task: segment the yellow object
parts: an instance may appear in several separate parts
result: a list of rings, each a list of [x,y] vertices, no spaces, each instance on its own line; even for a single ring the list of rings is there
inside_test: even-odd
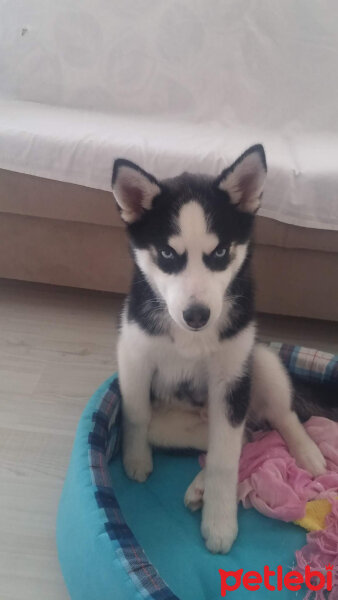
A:
[[[320,499],[307,502],[304,517],[301,519],[294,522],[309,531],[317,531],[325,529],[326,523],[326,518],[331,511],[332,507],[331,503],[326,499]]]

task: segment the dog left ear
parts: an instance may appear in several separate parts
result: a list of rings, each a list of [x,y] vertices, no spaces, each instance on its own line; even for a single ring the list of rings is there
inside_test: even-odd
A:
[[[260,144],[251,147],[234,162],[229,168],[225,169],[217,179],[216,184],[219,189],[226,192],[229,196],[230,202],[238,207],[238,209],[244,212],[254,213],[258,210],[266,176],[267,170],[264,148]]]
[[[153,200],[161,191],[160,185],[154,177],[142,169],[137,165],[125,159],[117,159],[114,163],[112,181],[112,189],[120,211],[122,219],[128,224],[133,223],[142,217],[144,211],[151,209]]]

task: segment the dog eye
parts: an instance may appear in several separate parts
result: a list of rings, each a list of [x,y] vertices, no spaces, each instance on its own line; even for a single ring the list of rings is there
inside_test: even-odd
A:
[[[215,257],[219,258],[223,258],[227,255],[228,251],[228,247],[224,246],[218,246],[213,253]]]
[[[174,259],[175,255],[175,252],[168,246],[160,251],[162,257],[167,260],[171,260]]]

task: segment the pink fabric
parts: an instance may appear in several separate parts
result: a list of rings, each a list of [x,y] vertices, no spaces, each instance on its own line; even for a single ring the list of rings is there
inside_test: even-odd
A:
[[[330,600],[338,600],[338,498],[332,501],[332,511],[328,516],[326,520],[326,529],[318,532],[309,533],[307,536],[307,544],[300,550],[295,553],[298,569],[304,576],[306,564],[310,566],[312,570],[318,570],[325,573],[324,569],[328,565],[332,565],[332,582],[333,586],[329,596]],[[318,591],[316,594],[316,600],[326,600],[324,591]],[[311,596],[310,590],[305,596],[304,600],[308,600]]]
[[[338,434],[338,424],[327,419],[313,416],[305,425],[307,432],[318,445],[327,461],[327,474],[313,478],[307,472],[296,465],[295,460],[291,457],[281,436],[275,431],[257,434],[255,440],[243,448],[240,464],[239,475],[238,496],[245,507],[253,506],[260,512],[270,517],[286,521],[298,520],[304,516],[306,502],[316,498],[328,498],[332,505],[332,511],[327,517],[325,530],[307,534],[307,544],[300,550],[295,553],[298,569],[304,574],[306,564],[313,570],[318,570],[326,574],[326,565],[333,565],[332,574],[333,588],[329,595],[330,600],[338,600]],[[317,591],[314,595],[315,600],[326,600],[325,592]],[[304,600],[309,600],[313,592],[308,591]]]
[[[313,499],[328,498],[332,505],[332,511],[327,517],[325,530],[309,533],[307,537],[307,544],[300,550],[295,553],[298,569],[304,574],[306,565],[325,574],[327,565],[333,565],[332,574],[333,588],[329,595],[329,600],[338,600],[338,435],[338,424],[323,417],[312,417],[305,425],[306,430],[319,447],[327,460],[327,472],[323,475],[314,478],[306,471],[298,467],[289,453],[282,437],[275,431],[256,433],[254,441],[245,445],[242,451],[239,470],[238,498],[246,508],[253,506],[264,515],[285,521],[292,521],[300,519],[304,516],[306,502]],[[327,600],[323,591],[316,591],[314,595],[315,600]],[[201,466],[205,467],[205,454],[199,458]],[[304,600],[309,600],[313,592],[308,591]]]
[[[298,520],[304,516],[306,502],[312,499],[333,496],[338,493],[338,424],[322,417],[312,417],[305,425],[306,430],[312,438],[319,446],[327,461],[327,473],[313,479],[310,474],[296,465],[295,460],[290,456],[283,438],[275,431],[257,433],[254,441],[245,445],[243,449],[240,464],[239,474],[238,497],[246,508],[253,506],[260,512],[270,517],[286,521]]]

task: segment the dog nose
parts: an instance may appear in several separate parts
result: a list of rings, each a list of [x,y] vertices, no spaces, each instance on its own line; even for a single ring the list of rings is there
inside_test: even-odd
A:
[[[201,328],[208,322],[210,315],[210,310],[207,306],[199,304],[195,304],[190,306],[190,307],[183,311],[183,317],[188,326],[193,329],[197,330]]]

